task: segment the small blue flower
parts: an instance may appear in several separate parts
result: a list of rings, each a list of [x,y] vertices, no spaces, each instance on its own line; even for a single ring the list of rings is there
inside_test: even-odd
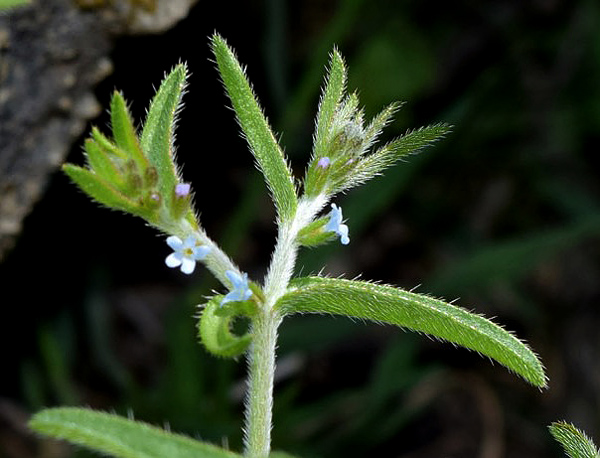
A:
[[[340,240],[343,245],[349,244],[350,240],[348,236],[349,230],[348,226],[345,224],[343,224],[342,209],[336,206],[338,205],[332,203],[331,206],[332,209],[329,215],[330,219],[328,223],[325,225],[324,230],[327,232],[335,232],[340,236]]]
[[[181,272],[187,274],[191,274],[195,268],[196,261],[202,260],[207,256],[211,248],[204,245],[199,245],[196,238],[193,235],[189,236],[183,242],[178,236],[171,236],[167,238],[167,243],[174,251],[165,260],[166,265],[171,268],[180,267]]]
[[[230,270],[226,270],[225,274],[232,284],[233,288],[222,300],[220,304],[222,306],[228,302],[241,301],[246,301],[252,296],[252,292],[249,288],[248,283],[248,277],[245,272],[242,277],[237,272]]]
[[[175,193],[176,197],[183,198],[189,196],[189,195],[191,191],[191,185],[187,183],[178,183],[175,188]]]
[[[322,169],[326,169],[330,164],[330,162],[331,162],[329,157],[325,156],[326,157],[322,157],[318,160],[317,167]]]

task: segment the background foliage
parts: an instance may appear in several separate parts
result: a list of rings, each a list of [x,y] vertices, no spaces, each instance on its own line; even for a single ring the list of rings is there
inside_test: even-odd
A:
[[[273,445],[307,457],[368,456],[547,457],[563,454],[546,431],[548,423],[562,417],[598,437],[600,380],[598,339],[600,284],[598,145],[600,126],[600,10],[595,1],[457,2],[366,0],[282,2],[269,0],[235,3],[200,1],[189,17],[164,35],[122,38],[113,54],[115,73],[97,88],[97,98],[106,106],[115,87],[123,91],[138,121],[165,71],[183,59],[192,73],[178,130],[178,152],[185,179],[193,183],[204,227],[254,279],[262,277],[272,247],[274,210],[238,130],[210,57],[208,38],[215,29],[237,50],[270,120],[282,137],[298,177],[307,163],[320,85],[329,50],[335,42],[348,61],[351,89],[358,88],[369,117],[397,98],[408,101],[386,133],[391,138],[410,128],[441,121],[455,124],[454,132],[442,142],[339,200],[351,230],[352,244],[305,251],[301,264],[305,275],[324,267],[329,274],[380,280],[440,296],[497,319],[537,349],[548,369],[550,389],[542,393],[474,354],[389,328],[313,316],[288,319],[281,331]],[[163,265],[169,247],[139,221],[95,207],[59,173],[44,198],[31,215],[17,247],[0,268],[3,290],[2,350],[5,365],[0,404],[0,456],[34,456],[71,456],[71,449],[33,441],[20,427],[29,412],[58,403],[134,412],[136,417],[239,449],[244,362],[221,361],[205,354],[195,342],[193,308],[215,285],[205,271],[188,280]],[[81,142],[73,148],[72,161],[82,163]],[[94,122],[104,129],[107,115]]]

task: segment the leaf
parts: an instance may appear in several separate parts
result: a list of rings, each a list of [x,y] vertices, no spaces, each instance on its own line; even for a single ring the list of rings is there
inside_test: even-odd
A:
[[[549,427],[550,432],[555,439],[562,445],[566,454],[572,458],[598,458],[600,454],[593,441],[583,432],[571,424],[562,421],[560,422],[553,422]]]
[[[279,300],[275,307],[284,314],[299,313],[321,313],[343,315],[392,324],[434,336],[476,351],[497,361],[516,373],[535,386],[546,387],[546,377],[542,364],[530,348],[511,334],[489,320],[443,301],[397,288],[360,281],[316,277],[298,278],[291,282],[291,290]]]
[[[385,169],[393,165],[404,156],[417,153],[422,149],[430,145],[441,138],[450,131],[450,126],[443,123],[439,123],[411,131],[379,148],[376,152],[367,156],[362,159],[353,171],[349,179],[337,190],[342,191],[363,183],[379,174]]]
[[[114,188],[108,182],[91,171],[81,167],[71,164],[64,164],[62,168],[65,173],[87,194],[95,200],[104,205],[111,208],[120,210],[144,217],[148,216],[142,208],[119,192]]]
[[[71,442],[119,458],[233,458],[242,456],[208,443],[195,440],[183,435],[174,434],[150,425],[107,413],[79,408],[52,408],[40,412],[34,415],[29,423],[29,427],[40,433]]]
[[[160,192],[164,196],[170,196],[179,180],[174,161],[174,134],[177,112],[180,106],[181,99],[187,76],[187,67],[183,64],[178,64],[162,83],[151,103],[142,132],[140,143],[143,152],[158,172]]]
[[[111,100],[111,107],[110,111],[111,117],[111,125],[114,138],[117,146],[128,154],[135,162],[138,166],[140,170],[144,170],[147,165],[147,160],[144,156],[141,149],[131,115],[121,92],[115,91]]]
[[[280,221],[289,220],[293,215],[297,206],[297,197],[293,177],[282,150],[271,129],[266,118],[263,113],[243,69],[232,51],[223,38],[216,34],[212,37],[212,48],[215,55],[220,74],[228,95],[231,101],[239,123],[252,152],[264,176],[275,203]]]
[[[118,187],[124,186],[125,182],[120,172],[105,150],[94,140],[88,137],[85,142],[85,149],[87,156],[87,160],[90,168],[95,173],[107,181],[112,183]]]
[[[342,99],[346,88],[347,74],[346,66],[342,57],[338,51],[334,49],[331,55],[329,71],[320,102],[316,125],[313,157],[323,157],[326,147],[329,141],[328,137],[335,112]]]
[[[252,340],[252,335],[249,333],[239,336],[231,332],[231,325],[236,316],[220,314],[221,308],[220,304],[223,297],[221,294],[210,299],[205,306],[200,319],[198,333],[201,341],[209,352],[219,357],[232,358],[237,357],[246,351]],[[226,309],[232,309],[233,304]]]

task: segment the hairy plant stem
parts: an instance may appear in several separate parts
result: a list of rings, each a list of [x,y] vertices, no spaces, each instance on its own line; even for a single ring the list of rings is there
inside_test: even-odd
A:
[[[264,286],[265,302],[262,309],[252,322],[253,343],[249,352],[249,369],[245,419],[245,456],[252,458],[265,458],[269,456],[272,422],[273,394],[277,337],[277,330],[282,318],[277,311],[272,308],[286,291],[293,272],[299,247],[296,241],[299,230],[309,223],[326,203],[326,196],[318,196],[310,199],[301,199],[294,217],[291,221],[280,224],[277,242],[266,278]]]

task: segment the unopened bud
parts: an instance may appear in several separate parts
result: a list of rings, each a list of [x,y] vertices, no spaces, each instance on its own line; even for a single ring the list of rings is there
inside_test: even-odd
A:
[[[157,185],[158,181],[158,172],[156,168],[154,167],[149,167],[145,170],[144,175],[144,179],[146,186],[151,187],[153,187]]]
[[[160,195],[156,192],[150,192],[146,197],[144,202],[147,208],[154,210],[159,208],[159,207],[161,203],[161,199]]]
[[[171,213],[174,218],[178,219],[182,217],[187,213],[189,209],[189,205],[191,194],[191,188],[190,184],[186,183],[178,183],[175,187],[172,195],[171,204]]]
[[[326,169],[330,164],[330,158],[325,156],[326,157],[322,157],[318,160],[317,167],[317,168]]]
[[[180,198],[184,198],[190,195],[191,189],[191,188],[190,184],[186,183],[180,183],[176,185],[175,190],[175,197]]]
[[[143,182],[141,176],[135,172],[128,173],[126,178],[128,187],[130,192],[134,195],[138,195],[142,192]]]

